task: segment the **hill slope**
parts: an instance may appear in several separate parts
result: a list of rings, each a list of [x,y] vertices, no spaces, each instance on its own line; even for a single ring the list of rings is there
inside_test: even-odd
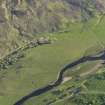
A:
[[[56,0],[58,1],[54,0],[1,0],[0,3],[0,57],[11,51],[13,49],[18,47],[24,43],[23,41],[26,40],[30,40],[33,35],[45,32],[54,32],[59,30],[63,30],[67,28],[70,24],[71,22],[80,21],[87,21],[89,18],[94,16],[95,14],[96,16],[96,11],[103,13],[104,8],[105,8],[103,0]]]

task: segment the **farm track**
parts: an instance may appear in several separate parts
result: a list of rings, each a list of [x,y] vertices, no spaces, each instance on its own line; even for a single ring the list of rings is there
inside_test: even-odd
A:
[[[105,95],[105,92],[103,91],[90,91],[86,92],[80,92],[80,94],[88,94],[97,95],[95,94],[100,95]]]
[[[94,67],[88,71],[80,74],[80,77],[82,77],[95,72],[97,69],[102,67],[104,65],[102,63],[104,62],[101,62],[99,63]]]
[[[63,75],[65,72],[66,71],[69,69],[74,67],[78,65],[86,62],[90,62],[99,60],[103,61],[102,64],[104,63],[105,59],[105,51],[102,51],[94,55],[91,55],[82,57],[79,59],[73,62],[66,65],[62,68],[58,74],[57,78],[55,82],[51,84],[48,84],[48,85],[38,89],[35,89],[34,91],[23,97],[14,104],[15,105],[23,105],[24,102],[33,97],[38,96],[45,93],[46,92],[47,92],[52,89],[60,85],[63,81],[64,80]],[[100,66],[101,65],[96,65],[99,66],[92,69],[94,70]]]

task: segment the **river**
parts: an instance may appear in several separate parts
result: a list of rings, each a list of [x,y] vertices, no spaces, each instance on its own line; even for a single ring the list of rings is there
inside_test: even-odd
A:
[[[60,85],[63,81],[63,75],[65,72],[65,71],[78,65],[86,62],[90,62],[94,61],[101,60],[105,61],[105,50],[102,51],[96,54],[82,57],[79,59],[73,62],[66,65],[62,68],[58,74],[58,76],[55,82],[51,84],[49,84],[46,86],[36,89],[32,92],[23,97],[15,103],[13,104],[16,105],[23,105],[24,103],[24,102],[33,97],[38,96],[45,93],[46,92],[47,92],[52,89]]]

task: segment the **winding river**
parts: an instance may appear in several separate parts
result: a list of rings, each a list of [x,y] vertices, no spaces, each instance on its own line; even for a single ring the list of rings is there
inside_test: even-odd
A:
[[[80,64],[84,63],[88,61],[91,62],[89,61],[93,62],[91,61],[101,60],[105,61],[105,50],[103,51],[102,51],[96,54],[82,57],[79,59],[71,63],[66,65],[61,69],[55,82],[51,84],[48,84],[48,85],[35,90],[27,95],[23,97],[14,104],[15,105],[23,105],[24,102],[33,97],[38,96],[54,88],[55,87],[59,86],[62,82],[63,80],[63,75],[65,71]]]

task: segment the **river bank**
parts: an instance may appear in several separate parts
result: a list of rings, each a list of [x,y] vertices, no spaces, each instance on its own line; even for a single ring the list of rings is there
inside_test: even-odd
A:
[[[48,85],[41,88],[35,90],[27,95],[23,97],[13,105],[23,105],[23,103],[27,100],[31,98],[42,94],[54,88],[55,87],[59,86],[63,81],[64,80],[63,77],[64,72],[69,69],[75,66],[86,62],[90,62],[98,60],[104,61],[101,63],[104,64],[105,60],[105,51],[104,50],[94,55],[85,56],[71,63],[66,65],[62,68],[58,74],[58,76],[55,82],[51,84],[48,84]]]

